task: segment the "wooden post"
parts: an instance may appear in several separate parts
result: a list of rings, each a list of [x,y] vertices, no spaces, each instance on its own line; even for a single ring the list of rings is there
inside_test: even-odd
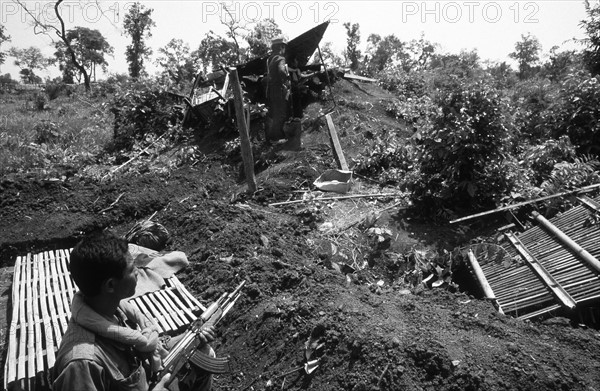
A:
[[[257,188],[254,170],[254,164],[251,144],[249,139],[248,126],[246,122],[246,117],[244,111],[243,94],[238,75],[237,68],[231,67],[230,72],[231,82],[234,95],[234,102],[238,127],[240,138],[241,150],[244,166],[244,170],[249,191],[254,193]]]
[[[334,156],[339,168],[342,170],[349,171],[348,166],[345,159],[334,124],[330,114],[326,114],[326,118],[329,131],[330,139]]]

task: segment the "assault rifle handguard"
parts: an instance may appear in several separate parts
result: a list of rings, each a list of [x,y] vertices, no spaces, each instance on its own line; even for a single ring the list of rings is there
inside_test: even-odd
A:
[[[211,357],[197,350],[201,342],[198,333],[203,329],[212,326],[216,326],[221,319],[225,316],[234,305],[241,294],[241,290],[245,283],[244,279],[232,293],[224,293],[218,300],[214,302],[195,320],[190,325],[188,329],[181,338],[170,351],[163,361],[163,369],[158,373],[157,380],[159,380],[167,374],[171,374],[171,380],[165,385],[167,386],[174,380],[176,376],[188,361],[190,361],[199,367],[211,373],[224,373],[230,371],[228,359]]]

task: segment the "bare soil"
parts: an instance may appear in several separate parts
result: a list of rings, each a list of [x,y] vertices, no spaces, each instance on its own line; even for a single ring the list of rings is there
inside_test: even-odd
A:
[[[0,181],[0,258],[4,264],[2,302],[8,312],[9,270],[17,253],[72,246],[84,234],[105,227],[123,235],[134,222],[152,216],[172,233],[170,248],[184,251],[192,264],[179,278],[206,304],[245,279],[244,296],[219,327],[220,335],[214,346],[218,356],[230,355],[235,371],[215,378],[215,390],[357,390],[600,390],[600,335],[597,330],[574,326],[560,318],[541,323],[521,321],[497,314],[491,304],[454,289],[414,289],[402,279],[405,269],[390,257],[390,253],[404,254],[415,248],[438,250],[454,248],[467,238],[455,228],[417,220],[397,205],[376,218],[373,226],[390,228],[392,240],[382,249],[364,232],[371,213],[406,201],[398,189],[383,189],[366,180],[357,180],[351,193],[396,192],[396,197],[299,203],[276,208],[267,204],[318,195],[311,183],[324,170],[335,167],[323,120],[306,121],[302,151],[290,151],[256,142],[259,191],[248,196],[240,176],[241,159],[223,152],[223,136],[204,138],[200,144],[206,156],[200,163],[163,174],[125,174],[105,184],[91,181],[70,172],[65,178],[5,177]],[[384,114],[385,101],[393,98],[372,84],[357,84],[342,80],[334,86],[339,111],[332,114],[349,162],[363,146],[372,129],[401,129],[401,125]],[[308,375],[302,370],[285,375],[306,363],[306,344],[310,337],[322,345],[310,358],[320,358],[318,368]],[[309,119],[332,105],[326,102],[311,105],[306,112]],[[353,265],[354,273],[344,274],[339,265]]]

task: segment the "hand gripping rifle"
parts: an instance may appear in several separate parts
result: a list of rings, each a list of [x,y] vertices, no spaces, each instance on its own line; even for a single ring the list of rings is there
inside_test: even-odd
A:
[[[244,279],[233,292],[229,293],[225,292],[218,300],[214,302],[195,320],[190,325],[188,329],[177,343],[170,351],[163,361],[163,368],[157,376],[158,381],[167,374],[172,374],[171,378],[166,386],[170,384],[185,364],[189,361],[201,368],[211,373],[224,373],[230,371],[228,358],[221,358],[211,357],[197,350],[201,342],[198,333],[203,329],[212,326],[216,326],[219,321],[225,316],[234,305],[241,294],[241,290],[245,283]]]

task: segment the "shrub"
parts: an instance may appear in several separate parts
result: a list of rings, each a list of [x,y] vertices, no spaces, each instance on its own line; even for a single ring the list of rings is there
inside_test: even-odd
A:
[[[148,83],[141,82],[132,85],[122,91],[117,92],[109,105],[110,110],[114,115],[114,147],[118,149],[130,149],[136,140],[142,140],[146,134],[160,135],[166,131],[169,125],[176,123],[177,115],[173,109],[173,102],[166,90]]]
[[[415,71],[415,72],[408,73],[398,67],[387,67],[377,75],[381,87],[400,96],[406,97],[417,96],[421,96],[425,94],[427,90],[427,84],[424,73]]]
[[[552,130],[551,124],[553,120],[552,117],[554,109],[553,105],[559,98],[559,92],[556,84],[540,78],[533,78],[518,82],[511,90],[513,107],[514,107],[515,125],[520,130],[521,134],[534,142],[547,139],[551,136]]]
[[[414,131],[431,128],[432,124],[431,120],[438,113],[438,108],[428,96],[421,96],[419,97],[415,97],[401,98],[387,103],[386,108],[386,113],[392,117],[402,121]]]
[[[37,92],[33,97],[34,109],[38,111],[42,111],[45,109],[47,101],[45,94],[43,93]]]
[[[53,122],[47,120],[43,120],[36,124],[34,128],[35,134],[35,142],[38,144],[45,144],[54,143],[59,140],[60,136],[59,130],[57,124]]]
[[[576,152],[574,147],[567,136],[563,135],[558,140],[552,139],[547,140],[538,145],[529,146],[522,154],[523,163],[526,168],[530,168],[534,174],[532,178],[537,186],[550,175],[557,163],[568,161],[572,161],[576,156]]]
[[[591,152],[600,153],[600,81],[598,77],[593,77],[581,71],[569,75],[562,83],[560,94],[560,99],[552,106],[553,116],[548,122],[553,128],[554,137],[557,138],[562,135],[568,135],[571,141],[575,145],[579,152],[587,153]]]
[[[447,93],[441,100],[441,111],[436,117],[432,128],[423,130],[418,145],[420,164],[419,175],[415,176],[408,185],[414,190],[412,196],[415,203],[438,209],[493,207],[512,188],[513,184],[505,169],[506,155],[510,152],[513,129],[512,118],[507,114],[509,106],[497,90],[482,82],[478,82],[454,92]]]
[[[600,167],[600,163],[597,159],[590,156],[584,156],[579,158],[575,158],[573,162],[560,162],[555,165],[548,179],[543,182],[541,186],[547,194],[554,194],[567,189],[574,189],[600,182],[600,176],[597,174]]]
[[[371,177],[379,177],[381,182],[389,184],[400,184],[404,182],[406,175],[416,169],[416,151],[414,145],[409,143],[407,144],[400,143],[401,139],[396,135],[389,135],[385,140],[377,139],[374,144],[366,149],[363,154],[354,160],[356,165],[352,169],[359,174]]]
[[[51,83],[47,83],[44,88],[46,94],[47,94],[48,98],[50,101],[54,100],[60,96],[63,91],[66,91],[66,84],[65,84],[61,82],[59,83],[53,82]]]

